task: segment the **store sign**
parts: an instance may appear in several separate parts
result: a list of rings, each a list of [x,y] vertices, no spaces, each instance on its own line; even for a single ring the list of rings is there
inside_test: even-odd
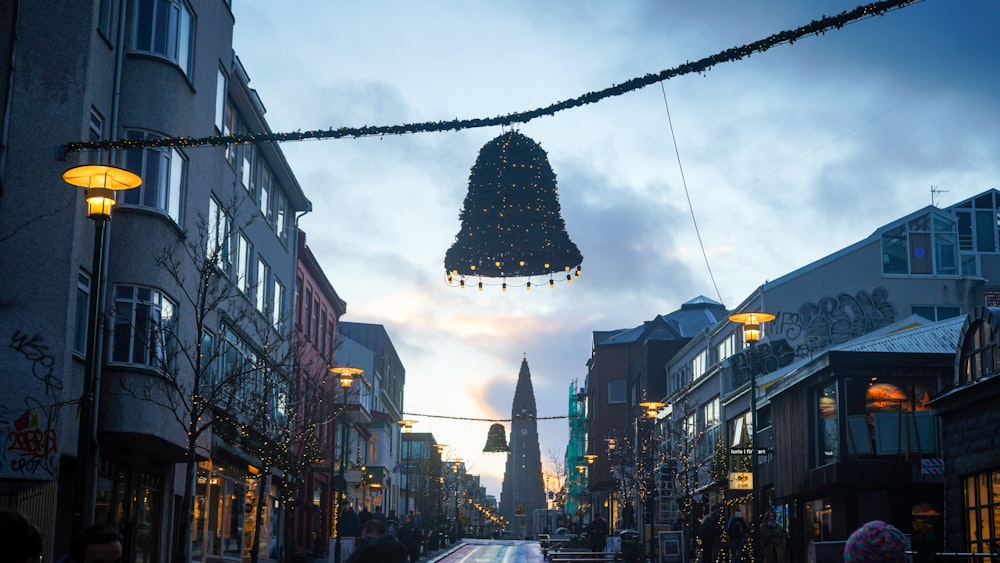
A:
[[[753,490],[753,477],[751,472],[730,472],[728,479],[730,489],[743,490]]]

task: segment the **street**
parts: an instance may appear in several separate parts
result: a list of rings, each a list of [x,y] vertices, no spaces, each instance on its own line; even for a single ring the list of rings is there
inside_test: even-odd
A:
[[[542,563],[544,559],[537,541],[533,541],[498,539],[466,539],[458,547],[430,560],[434,563],[483,563],[487,562],[506,563]]]

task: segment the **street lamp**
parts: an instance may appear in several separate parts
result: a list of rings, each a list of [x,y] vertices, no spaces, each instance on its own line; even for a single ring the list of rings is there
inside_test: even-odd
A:
[[[403,470],[402,472],[405,478],[406,484],[404,491],[404,499],[403,516],[409,514],[409,491],[410,487],[409,464],[409,457],[412,444],[412,440],[406,440],[407,444],[406,451],[404,457]],[[397,422],[403,427],[404,433],[408,434],[412,432],[412,428],[418,421],[414,420],[404,419]],[[401,438],[401,448],[403,441]]]
[[[353,383],[353,379],[363,374],[363,369],[349,366],[337,366],[329,368],[330,372],[337,375],[339,385],[343,393],[343,401],[341,411],[334,419],[334,437],[337,433],[337,421],[346,414],[347,406],[347,393]],[[337,497],[334,509],[339,524],[340,512],[340,504],[346,490],[345,471],[347,456],[348,423],[345,418],[341,426],[340,449],[340,462],[337,483]],[[335,526],[335,552],[334,559],[335,563],[340,563],[342,558],[342,539],[339,530]]]
[[[759,518],[759,508],[760,496],[758,492],[758,446],[757,435],[758,431],[757,412],[757,395],[756,372],[751,362],[747,363],[750,374],[750,404],[752,432],[751,437],[751,501],[754,522]],[[729,320],[743,325],[744,341],[752,350],[761,337],[762,329],[761,324],[772,320],[776,317],[772,314],[760,312],[746,312],[729,315]]]
[[[86,357],[83,385],[80,401],[80,420],[78,432],[77,457],[73,503],[73,530],[80,530],[94,519],[99,452],[96,437],[99,407],[98,396],[100,385],[103,339],[102,325],[103,321],[104,273],[106,258],[106,224],[111,218],[111,211],[115,201],[115,191],[135,188],[142,184],[141,177],[129,171],[105,165],[81,165],[65,171],[62,178],[68,184],[86,189],[87,216],[94,220],[95,229],[86,337]]]

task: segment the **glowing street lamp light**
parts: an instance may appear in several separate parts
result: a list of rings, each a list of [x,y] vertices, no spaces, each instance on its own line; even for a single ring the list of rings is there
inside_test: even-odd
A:
[[[80,401],[80,421],[77,446],[77,465],[73,500],[72,517],[74,529],[79,530],[93,521],[95,511],[99,448],[96,438],[99,407],[98,396],[100,385],[103,340],[102,317],[104,290],[104,268],[107,256],[105,240],[106,224],[111,218],[111,211],[115,201],[115,191],[131,189],[140,186],[142,181],[139,176],[127,170],[105,165],[81,165],[63,172],[63,179],[68,184],[86,189],[87,217],[94,220],[95,229],[91,276],[92,280],[89,298],[86,338],[86,358],[83,385]]]
[[[340,462],[337,483],[337,501],[334,508],[339,517],[341,501],[346,491],[345,471],[347,460],[348,423],[346,419],[341,422],[341,435]],[[359,377],[364,374],[364,369],[348,366],[336,366],[329,368],[329,372],[337,375],[339,386],[343,392],[343,401],[341,415],[346,414],[348,402],[347,395],[355,377]],[[335,552],[334,559],[335,563],[340,563],[342,558],[342,537],[337,529],[335,541]],[[334,434],[336,437],[337,423],[342,416],[338,415],[334,420]]]
[[[662,402],[656,401],[647,401],[643,402],[639,402],[639,406],[645,408],[647,417],[651,419],[655,419],[660,411],[666,404]]]
[[[751,437],[751,498],[754,522],[759,518],[759,508],[760,497],[758,490],[758,446],[757,435],[758,431],[757,412],[757,395],[756,372],[751,362],[749,362],[750,382],[750,404],[752,432]],[[762,331],[762,323],[771,321],[776,317],[772,314],[761,312],[746,312],[729,315],[729,320],[743,325],[744,341],[752,350],[761,337]]]

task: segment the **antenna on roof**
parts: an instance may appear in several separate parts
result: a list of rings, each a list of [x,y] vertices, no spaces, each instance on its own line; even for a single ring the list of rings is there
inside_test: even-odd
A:
[[[935,198],[936,194],[944,193],[948,193],[948,190],[943,190],[939,189],[935,186],[931,186],[930,190],[931,192],[931,202],[932,206],[936,206]]]

